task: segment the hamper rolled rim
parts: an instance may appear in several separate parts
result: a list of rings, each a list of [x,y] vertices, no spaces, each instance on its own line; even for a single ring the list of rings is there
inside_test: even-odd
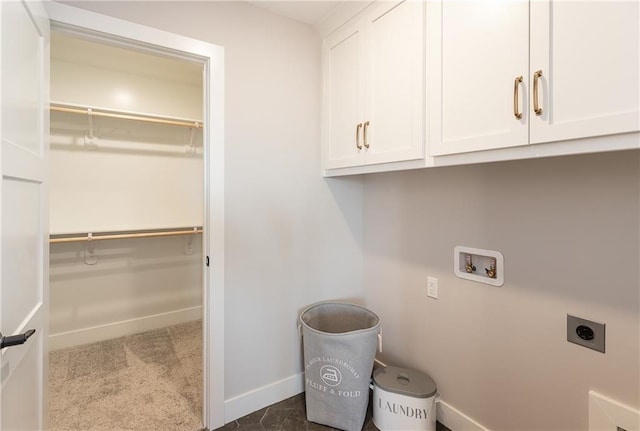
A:
[[[315,333],[322,334],[328,336],[343,336],[346,334],[354,334],[371,331],[377,329],[380,333],[380,319],[378,315],[364,306],[349,303],[328,301],[326,302],[321,302],[313,304],[305,308],[300,314],[299,321],[303,327]],[[311,327],[303,320],[303,316],[310,310],[323,305],[338,305],[358,308],[373,315],[376,320],[376,324],[368,328],[359,329],[355,330],[336,333],[321,331]]]

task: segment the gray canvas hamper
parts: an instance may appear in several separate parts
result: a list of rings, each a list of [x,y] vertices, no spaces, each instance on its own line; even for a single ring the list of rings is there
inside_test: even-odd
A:
[[[326,302],[313,305],[305,309],[300,316],[302,328],[305,374],[305,389],[307,420],[347,431],[360,431],[363,425],[369,400],[369,387],[380,330],[380,320],[376,314],[361,306],[343,303],[330,303]]]

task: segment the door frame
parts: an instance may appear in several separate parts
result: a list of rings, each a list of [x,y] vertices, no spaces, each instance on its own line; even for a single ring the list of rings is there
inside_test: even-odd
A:
[[[203,271],[203,306],[204,380],[203,421],[206,428],[213,429],[224,425],[224,230],[225,223],[224,211],[224,49],[220,46],[153,28],[55,2],[46,2],[45,6],[53,28],[69,31],[96,40],[149,52],[159,53],[185,59],[199,61],[204,64],[203,83],[203,94],[204,202]]]

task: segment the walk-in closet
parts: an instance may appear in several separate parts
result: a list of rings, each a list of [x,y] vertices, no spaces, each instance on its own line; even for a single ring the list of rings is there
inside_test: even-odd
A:
[[[49,377],[48,406],[50,430],[196,430],[202,428],[203,360],[202,346],[203,286],[202,230],[204,217],[203,110],[203,64],[193,61],[59,30],[52,33],[51,50],[50,181],[50,248]]]

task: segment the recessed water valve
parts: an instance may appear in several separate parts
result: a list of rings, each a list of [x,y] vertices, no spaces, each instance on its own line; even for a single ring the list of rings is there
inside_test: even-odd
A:
[[[462,246],[456,246],[454,250],[454,272],[457,277],[495,286],[502,286],[504,283],[504,257],[500,252],[491,250],[479,249]],[[481,271],[476,271],[478,267]]]

